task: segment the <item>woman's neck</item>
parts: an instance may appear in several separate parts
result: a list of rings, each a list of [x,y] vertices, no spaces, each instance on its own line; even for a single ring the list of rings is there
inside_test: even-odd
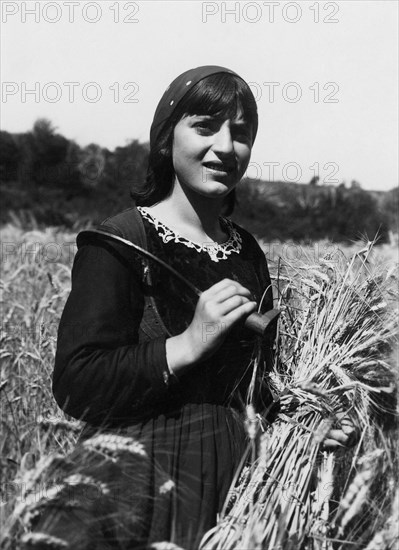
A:
[[[183,236],[193,241],[204,240],[219,242],[225,241],[226,235],[222,230],[219,221],[220,214],[224,200],[223,198],[207,198],[189,190],[183,190],[178,183],[174,185],[171,194],[162,201],[148,208],[152,214],[163,223]]]

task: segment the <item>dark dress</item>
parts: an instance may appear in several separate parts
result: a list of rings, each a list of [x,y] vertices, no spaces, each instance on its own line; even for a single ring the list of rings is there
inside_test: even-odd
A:
[[[234,327],[221,346],[212,357],[184,372],[174,384],[165,383],[164,372],[168,371],[165,349],[166,335],[147,341],[140,340],[139,327],[143,309],[142,267],[139,259],[132,265],[121,260],[109,245],[99,242],[83,246],[77,251],[72,272],[72,289],[60,321],[53,388],[58,403],[69,415],[86,420],[85,438],[95,430],[114,430],[141,439],[154,466],[148,488],[151,493],[170,477],[176,488],[165,497],[151,499],[143,511],[143,535],[149,542],[171,540],[185,548],[194,548],[205,531],[215,525],[217,513],[221,510],[236,468],[248,444],[243,421],[247,391],[252,373],[251,360],[260,343],[264,356],[270,354],[272,337],[261,342],[241,324]],[[249,289],[259,304],[264,289],[269,288],[262,310],[272,309],[270,280],[264,255],[254,238],[243,229],[225,220],[220,223],[230,232],[231,253],[220,252],[214,257],[150,219],[147,214],[143,217],[148,250],[168,263],[203,291],[227,276]],[[182,332],[192,320],[197,296],[157,264],[151,263],[153,294],[162,320],[169,334],[176,335]],[[268,399],[267,390],[258,388],[261,395],[260,408]],[[205,325],[203,337],[217,328]]]

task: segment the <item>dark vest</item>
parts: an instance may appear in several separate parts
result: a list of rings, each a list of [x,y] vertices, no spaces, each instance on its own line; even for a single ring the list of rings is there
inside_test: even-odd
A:
[[[141,263],[144,298],[144,306],[143,315],[139,329],[139,343],[144,342],[164,335],[171,336],[164,324],[157,309],[155,301],[153,297],[150,264],[149,260],[139,255],[127,247],[123,248],[123,245],[116,245],[118,253],[122,255],[124,259],[130,263],[134,260],[137,264],[138,258]],[[105,219],[97,228],[126,239],[138,245],[142,248],[147,249],[147,241],[144,227],[140,213],[135,206],[133,206],[114,216]],[[78,248],[89,242],[83,231],[77,235],[77,244]],[[100,235],[96,236],[90,236],[90,239],[101,239]]]

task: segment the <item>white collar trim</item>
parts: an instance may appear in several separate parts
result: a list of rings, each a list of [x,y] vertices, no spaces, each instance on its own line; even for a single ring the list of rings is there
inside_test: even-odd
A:
[[[154,226],[158,234],[164,243],[172,242],[177,243],[181,243],[189,248],[193,248],[199,252],[204,252],[208,254],[212,261],[216,262],[227,259],[231,253],[239,253],[242,247],[242,238],[230,220],[224,217],[219,218],[229,233],[229,237],[227,241],[223,243],[209,242],[209,244],[199,244],[187,239],[165,225],[151,214],[149,212],[147,208],[138,206],[137,208],[143,217]]]

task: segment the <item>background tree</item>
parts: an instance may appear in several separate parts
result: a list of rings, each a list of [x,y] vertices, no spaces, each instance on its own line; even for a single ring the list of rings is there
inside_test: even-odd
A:
[[[76,226],[92,222],[97,223],[131,205],[130,191],[132,187],[140,187],[145,180],[148,160],[149,146],[134,140],[111,151],[94,143],[83,147],[59,134],[49,120],[43,118],[36,121],[31,131],[14,135],[4,131],[0,133],[2,156],[0,167],[0,186],[3,206],[0,219],[3,223],[9,219],[9,211],[18,212],[28,227],[32,217],[40,224]],[[317,185],[319,180],[315,175],[307,185],[282,181],[270,182],[248,179],[240,183],[237,189],[237,205],[232,218],[263,239],[294,240],[313,240],[328,238],[335,241],[356,239],[366,234],[372,239],[378,231],[382,238],[388,238],[388,227],[397,232],[397,211],[398,189],[387,192],[367,192],[354,179],[348,189],[343,182],[340,186]]]

